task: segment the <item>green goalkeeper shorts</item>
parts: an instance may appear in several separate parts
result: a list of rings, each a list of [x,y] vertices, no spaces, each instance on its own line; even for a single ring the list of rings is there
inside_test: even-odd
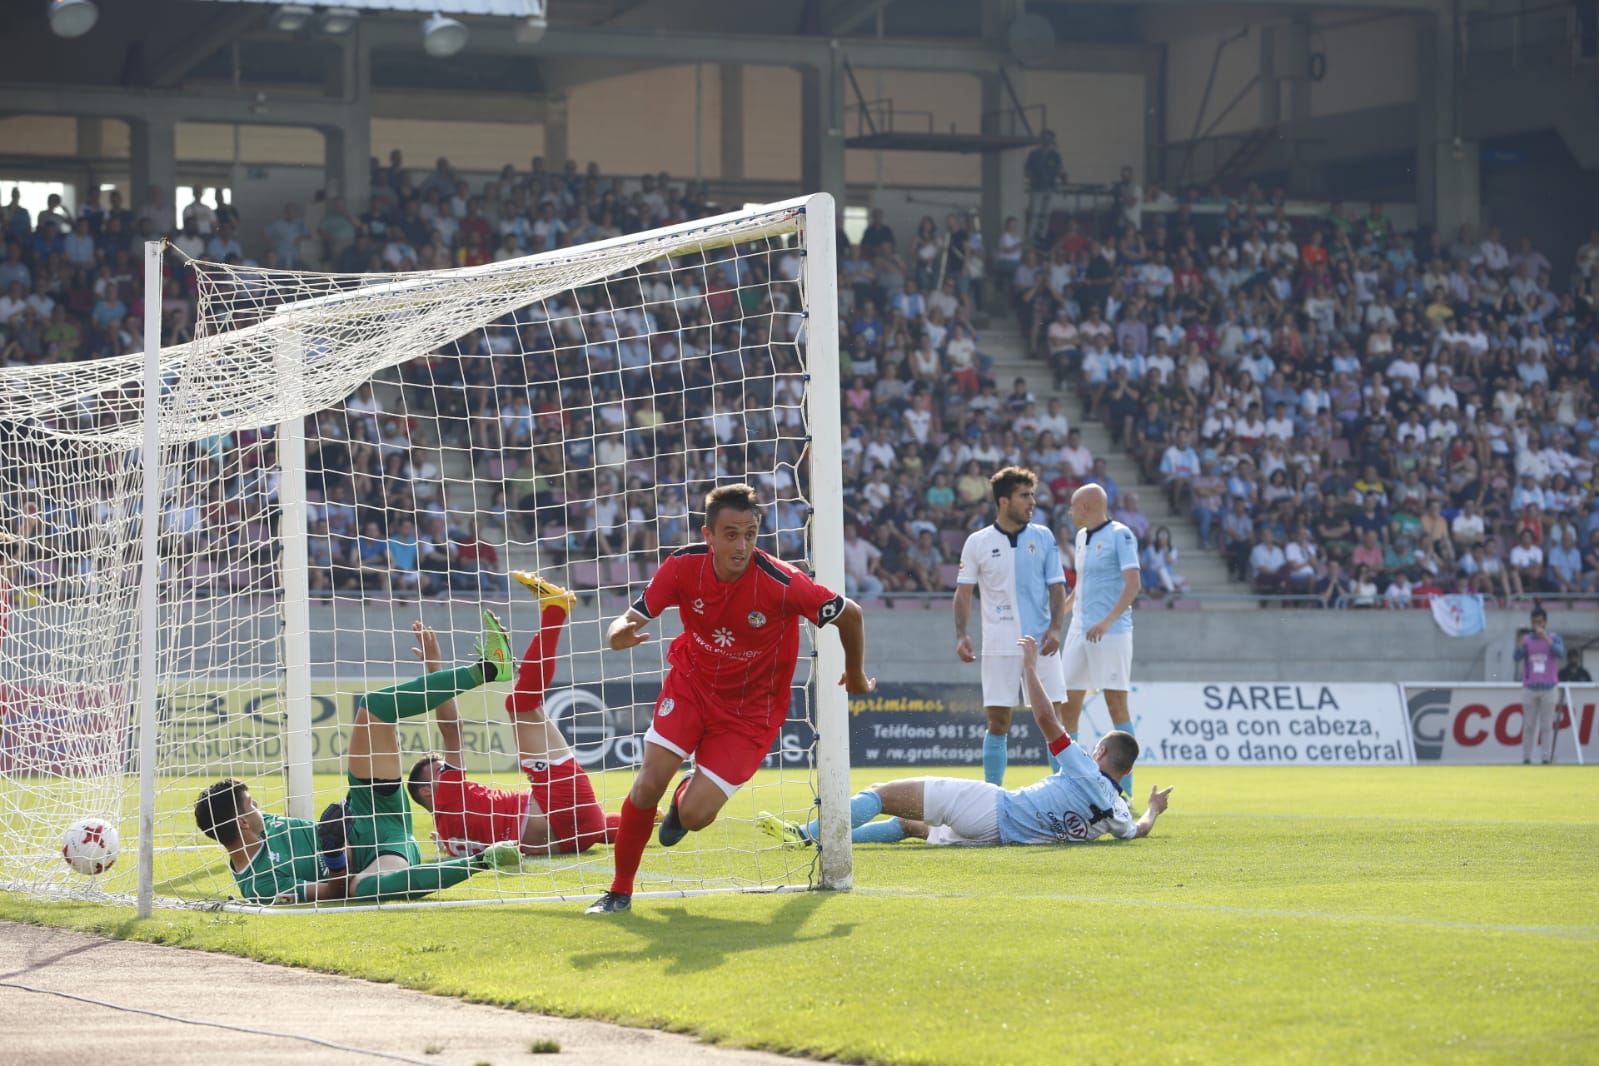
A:
[[[347,840],[350,874],[358,875],[377,860],[378,855],[391,854],[404,857],[410,865],[420,864],[420,852],[413,834],[410,802],[401,781],[369,782],[347,774],[350,816]],[[392,786],[392,793],[384,794]]]

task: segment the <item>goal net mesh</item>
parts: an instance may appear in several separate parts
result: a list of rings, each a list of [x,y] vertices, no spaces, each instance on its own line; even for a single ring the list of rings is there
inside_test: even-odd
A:
[[[605,812],[615,812],[630,785],[676,627],[675,611],[652,625],[654,639],[629,653],[604,651],[604,626],[640,592],[666,553],[698,539],[704,493],[719,483],[749,481],[766,502],[760,545],[803,568],[812,568],[807,329],[803,208],[787,205],[550,254],[446,271],[336,276],[167,259],[167,276],[195,287],[196,339],[162,349],[154,894],[159,904],[210,904],[240,896],[224,850],[197,830],[193,808],[201,788],[226,777],[243,781],[262,810],[309,818],[346,794],[344,755],[362,694],[420,675],[413,622],[436,632],[444,666],[470,664],[485,608],[503,620],[519,659],[542,627],[539,601],[511,573],[532,570],[579,595],[560,631],[545,638],[556,659],[543,703]],[[137,889],[143,355],[93,363],[0,368],[0,887],[41,895],[131,899]],[[789,722],[766,766],[713,825],[670,850],[650,845],[639,874],[639,893],[801,886],[811,882],[813,852],[780,849],[755,831],[757,810],[809,818],[815,802],[814,669],[806,634]],[[483,872],[429,900],[474,902],[590,895],[608,888],[612,855],[603,842],[584,851],[525,856],[520,873]],[[505,701],[529,680],[469,690],[458,698],[466,776],[513,796],[529,791]],[[61,862],[62,830],[85,816],[104,816],[121,827],[122,857],[109,873],[87,880]],[[430,714],[398,722],[402,772],[443,743]],[[414,828],[424,862],[472,848],[437,836],[430,813],[413,803]],[[309,713],[294,717],[295,679],[309,676]],[[294,539],[303,538],[306,566],[284,565]],[[291,743],[294,722],[309,720],[309,743]],[[310,777],[293,770],[308,749]]]

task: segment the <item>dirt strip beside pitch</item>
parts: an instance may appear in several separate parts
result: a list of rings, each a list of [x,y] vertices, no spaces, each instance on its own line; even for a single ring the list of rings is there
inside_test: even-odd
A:
[[[0,1066],[105,1062],[175,1066],[346,1066],[402,1062],[455,1066],[580,1063],[607,1066],[791,1064],[797,1060],[765,1053],[712,1047],[684,1036],[474,1005],[381,984],[275,966],[224,955],[108,939],[0,921]],[[555,1042],[557,1053],[533,1053],[534,1041]]]

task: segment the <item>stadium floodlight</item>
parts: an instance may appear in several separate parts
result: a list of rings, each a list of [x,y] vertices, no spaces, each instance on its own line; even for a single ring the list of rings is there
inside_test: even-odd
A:
[[[295,33],[307,25],[312,18],[314,13],[311,7],[297,4],[287,4],[278,8],[269,19],[269,26],[275,31],[285,33]]]
[[[324,34],[332,36],[342,35],[352,30],[359,18],[359,12],[351,8],[334,7],[326,9],[321,13],[318,23],[319,30]]]
[[[50,0],[48,15],[52,31],[57,36],[64,38],[74,38],[84,35],[94,27],[98,18],[98,9],[93,0]]]
[[[436,13],[422,23],[422,43],[427,54],[436,58],[448,58],[458,53],[465,47],[469,35],[467,27],[457,20]]]

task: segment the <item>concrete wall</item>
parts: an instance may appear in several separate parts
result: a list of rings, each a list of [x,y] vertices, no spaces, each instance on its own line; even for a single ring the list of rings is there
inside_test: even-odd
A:
[[[1210,135],[1240,132],[1254,128],[1259,122],[1261,84],[1245,90],[1260,68],[1259,28],[1252,28],[1246,37],[1224,45],[1207,101],[1205,92],[1219,43],[1237,34],[1238,26],[1191,35],[1167,44],[1166,92],[1167,135],[1170,141],[1184,141],[1204,135],[1213,122],[1217,123]],[[1216,119],[1241,92],[1245,95],[1221,122]]]
[[[695,64],[651,68],[577,85],[567,95],[568,155],[583,164],[594,159],[607,174],[634,174],[665,169],[677,178],[722,176],[721,75],[717,64],[699,65],[701,110],[695,123]],[[1111,181],[1125,162],[1142,170],[1144,92],[1141,76],[1029,70],[1021,81],[1023,103],[1045,105],[1049,124],[1058,131],[1073,181]],[[532,156],[545,152],[545,127],[535,121],[483,121],[374,117],[371,129],[373,152],[386,159],[389,149],[401,148],[408,164],[425,170],[441,154],[460,170],[496,172],[507,162],[525,170]],[[743,177],[755,181],[797,182],[801,167],[801,81],[797,70],[782,67],[742,66]],[[890,98],[901,112],[931,112],[935,129],[976,132],[981,124],[981,87],[978,78],[965,74],[861,69],[855,73],[867,98]],[[855,152],[846,153],[847,178],[852,184],[975,190],[981,183],[981,155],[919,152]],[[323,138],[311,129],[241,125],[237,157],[245,165],[323,167]],[[0,117],[0,139],[6,155],[66,159],[78,154],[77,127],[72,117]],[[233,125],[183,122],[176,130],[178,164],[213,170],[235,159]],[[108,120],[102,131],[101,157],[118,161],[128,155],[127,125]],[[845,91],[846,131],[855,132],[853,92]],[[405,113],[401,102],[377,94],[376,109]],[[926,118],[905,114],[897,128],[925,128]]]
[[[1348,13],[1335,11],[1319,17],[1312,38],[1312,50],[1326,55],[1326,74],[1322,81],[1310,84],[1310,113],[1316,117],[1415,101],[1417,85],[1416,22],[1407,14],[1351,24]]]
[[[1474,638],[1443,637],[1427,612],[1269,610],[1169,611],[1156,608],[1136,612],[1134,679],[1149,681],[1456,681],[1505,680],[1515,627],[1526,621],[1521,611],[1490,611],[1488,631]],[[371,606],[364,612],[349,606],[312,609],[313,655],[319,676],[327,676],[335,662],[382,677],[413,670],[409,624],[420,616],[442,633],[446,658],[467,659],[479,622],[475,604]],[[930,609],[875,609],[867,613],[869,671],[883,681],[977,683],[977,667],[958,662],[953,650],[953,628],[946,604]],[[632,668],[628,657],[602,651],[604,627],[621,606],[583,603],[574,611],[563,650],[576,654],[563,660],[562,677],[570,670],[582,681],[626,676]],[[1551,625],[1574,647],[1599,638],[1599,617],[1555,611]],[[678,630],[674,612],[650,627],[655,639],[633,653],[639,669],[658,669],[667,643]],[[537,626],[537,607],[520,599],[495,608],[518,641]],[[274,617],[251,620],[229,633],[258,631],[262,640],[276,632]],[[215,623],[233,627],[236,622],[212,616]]]
[[[1311,28],[1310,51],[1325,56],[1325,75],[1320,82],[1309,82],[1309,72],[1296,66],[1291,45],[1292,25],[1284,19],[1272,20],[1274,76],[1249,84],[1262,70],[1262,39],[1268,24],[1260,20],[1223,27],[1214,27],[1169,41],[1166,92],[1169,139],[1182,142],[1194,136],[1196,119],[1200,135],[1215,121],[1214,135],[1247,131],[1261,125],[1263,108],[1275,97],[1282,122],[1294,118],[1292,100],[1296,84],[1308,83],[1308,114],[1299,118],[1316,118],[1413,102],[1416,97],[1416,21],[1409,14],[1359,19],[1340,9],[1316,17]],[[1207,102],[1204,94],[1219,43],[1236,35],[1243,28],[1247,35],[1224,46]],[[1235,107],[1222,118],[1223,111],[1242,93]]]

